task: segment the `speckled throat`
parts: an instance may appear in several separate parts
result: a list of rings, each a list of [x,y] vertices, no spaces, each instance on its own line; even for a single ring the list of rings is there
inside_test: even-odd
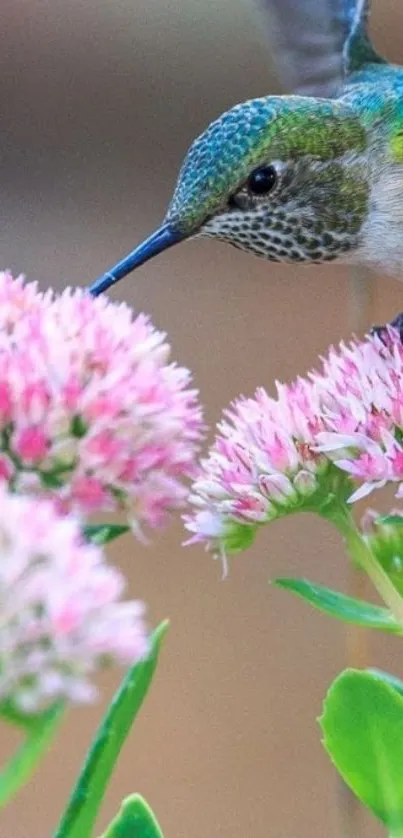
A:
[[[342,159],[323,162],[305,159],[297,163],[290,161],[283,166],[283,172],[277,188],[266,200],[253,199],[246,193],[237,197],[239,205],[229,210],[225,209],[206,221],[199,235],[203,237],[214,237],[272,261],[297,262],[324,262],[348,257],[349,252],[359,248],[362,228],[367,215],[368,201],[368,186],[360,174],[365,162],[362,158],[351,157]]]

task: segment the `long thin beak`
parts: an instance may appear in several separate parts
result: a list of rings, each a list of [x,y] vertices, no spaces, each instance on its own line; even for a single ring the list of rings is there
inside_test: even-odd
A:
[[[108,271],[97,279],[90,287],[89,291],[93,296],[97,296],[108,289],[138,267],[150,259],[183,239],[184,235],[175,231],[167,225],[163,225],[155,232],[135,249]]]

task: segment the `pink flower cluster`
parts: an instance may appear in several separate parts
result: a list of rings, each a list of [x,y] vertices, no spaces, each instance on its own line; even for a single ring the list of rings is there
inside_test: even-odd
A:
[[[35,285],[1,272],[0,277],[0,478],[20,493],[49,494],[63,511],[74,509],[85,515],[123,509],[138,533],[143,525],[157,526],[163,523],[168,512],[182,505],[186,496],[184,478],[194,475],[195,459],[202,434],[202,420],[196,392],[189,388],[190,375],[187,370],[168,362],[170,350],[163,333],[156,332],[145,315],[134,316],[129,307],[111,303],[103,296],[95,300],[87,292],[66,290],[59,298],[50,292],[41,295]]]
[[[350,500],[354,501],[367,495],[374,489],[383,487],[387,482],[398,483],[397,497],[403,497],[403,345],[397,332],[390,328],[383,338],[372,336],[361,342],[354,341],[349,345],[341,344],[339,351],[331,350],[320,374],[312,374],[312,381],[320,391],[325,430],[318,434],[317,441],[321,451],[329,455],[339,468],[349,473],[359,485]]]
[[[244,548],[253,538],[256,527],[292,510],[313,506],[329,464],[328,459],[316,451],[316,436],[323,426],[320,416],[320,406],[313,387],[308,381],[299,378],[292,386],[277,385],[277,399],[272,398],[262,389],[258,390],[254,399],[239,399],[224,414],[225,418],[218,426],[219,434],[207,458],[202,461],[202,473],[195,482],[189,499],[195,508],[195,513],[185,516],[185,526],[194,534],[190,542],[206,541],[207,545],[225,552],[231,552]]]
[[[326,498],[339,493],[342,501],[354,501],[389,482],[399,482],[397,496],[403,496],[403,347],[398,333],[390,329],[384,338],[369,336],[363,342],[353,341],[330,351],[320,371],[311,372],[306,379],[298,379],[292,386],[277,385],[277,399],[270,398],[264,390],[258,390],[254,399],[239,399],[225,414],[224,420],[218,427],[218,436],[206,459],[202,463],[202,473],[194,483],[190,499],[195,511],[185,517],[186,528],[193,533],[191,541],[202,541],[212,548],[225,553],[241,549],[252,541],[257,527],[282,514],[301,508],[325,512]]]
[[[0,701],[11,699],[14,705],[25,713],[36,712],[59,698],[81,703],[91,700],[97,692],[91,678],[100,667],[111,662],[132,664],[147,652],[148,641],[143,618],[144,605],[136,601],[119,602],[124,586],[123,576],[115,569],[107,566],[101,548],[83,542],[77,522],[70,516],[59,516],[51,502],[40,499],[10,495],[3,485],[0,489]]]

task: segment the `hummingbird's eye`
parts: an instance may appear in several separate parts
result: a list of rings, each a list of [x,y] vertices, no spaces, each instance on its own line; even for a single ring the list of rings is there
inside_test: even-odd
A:
[[[261,167],[252,172],[247,181],[247,186],[250,192],[258,196],[267,194],[275,187],[277,180],[277,172],[274,165],[270,165]]]

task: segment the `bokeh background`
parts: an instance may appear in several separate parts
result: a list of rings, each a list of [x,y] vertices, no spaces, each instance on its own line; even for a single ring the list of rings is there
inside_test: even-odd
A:
[[[179,522],[147,549],[126,538],[113,556],[129,575],[131,591],[149,602],[151,623],[170,615],[172,625],[154,687],[124,751],[103,809],[99,832],[114,813],[123,794],[140,790],[155,808],[167,837],[275,838],[374,838],[382,833],[374,822],[349,809],[350,804],[323,752],[316,720],[327,685],[347,661],[377,663],[403,675],[402,648],[397,642],[347,632],[267,583],[276,574],[300,574],[344,590],[354,583],[336,533],[316,519],[300,517],[279,522],[262,533],[253,549],[232,561],[229,578],[221,581],[221,568],[199,548],[182,549],[183,531]],[[238,101],[278,89],[260,20],[249,0],[2,0],[0,46],[0,114],[1,265],[39,281],[41,287],[86,284],[160,223],[182,156],[190,140],[216,115]],[[224,246],[204,241],[176,247],[121,284],[112,294],[151,314],[155,324],[169,333],[176,359],[192,368],[212,427],[231,398],[304,371],[329,344],[373,322],[382,322],[403,307],[402,285],[390,279],[361,280],[342,268],[310,269],[274,266]],[[71,712],[41,771],[0,818],[0,838],[42,838],[51,834],[96,725],[117,681],[117,673],[104,677],[104,701],[93,708]],[[395,0],[374,1],[374,40],[390,59],[403,60],[403,7]],[[15,742],[7,730],[0,735],[0,750],[5,759]]]

